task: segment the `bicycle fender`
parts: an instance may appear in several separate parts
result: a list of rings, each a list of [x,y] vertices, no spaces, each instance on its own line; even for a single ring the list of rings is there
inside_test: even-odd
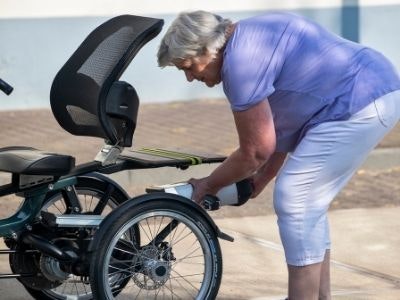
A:
[[[178,201],[183,204],[187,206],[191,209],[195,210],[203,216],[204,218],[214,230],[218,238],[228,241],[233,242],[234,238],[225,233],[221,231],[207,212],[199,205],[193,201],[182,196],[174,194],[162,192],[153,192],[148,194],[144,194],[128,200],[128,202],[134,201],[135,205],[139,205],[146,202],[157,200],[166,199],[164,200]]]
[[[94,172],[90,172],[92,173],[82,174],[84,175],[79,175],[76,177],[83,178],[89,178],[97,180],[100,182],[106,182],[113,185],[115,189],[116,189],[125,196],[127,200],[130,199],[131,199],[131,197],[117,182],[110,178],[100,173]]]

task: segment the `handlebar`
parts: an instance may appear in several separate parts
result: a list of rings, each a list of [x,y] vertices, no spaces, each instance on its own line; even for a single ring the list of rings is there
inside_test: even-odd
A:
[[[13,90],[13,87],[11,86],[6,82],[1,79],[0,80],[0,88],[5,94],[10,95]]]

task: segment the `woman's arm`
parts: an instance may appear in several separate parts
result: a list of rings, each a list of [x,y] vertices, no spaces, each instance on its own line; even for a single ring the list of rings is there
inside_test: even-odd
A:
[[[280,169],[284,162],[286,157],[287,153],[275,152],[270,158],[257,172],[252,178],[253,184],[254,189],[251,198],[255,198],[257,196],[263,191],[265,187],[276,175]]]
[[[200,202],[206,194],[215,194],[223,187],[248,177],[252,175],[269,160],[270,156],[274,153],[276,140],[272,114],[268,101],[266,100],[260,102],[247,110],[238,112],[233,112],[235,122],[239,139],[239,148],[235,151],[219,166],[207,177],[200,179],[192,179],[189,181],[194,187],[193,200]]]

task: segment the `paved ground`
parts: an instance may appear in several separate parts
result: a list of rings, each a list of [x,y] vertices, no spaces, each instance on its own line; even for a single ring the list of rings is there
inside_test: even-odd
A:
[[[333,249],[332,283],[334,299],[400,299],[400,259],[398,255],[400,240],[398,233],[400,225],[400,126],[399,124],[382,142],[359,171],[332,204],[331,218]],[[258,198],[239,208],[224,208],[212,215],[220,227],[236,237],[235,243],[221,242],[224,256],[224,279],[218,299],[283,299],[286,292],[286,273],[282,250],[279,241],[275,218],[273,214],[271,197],[272,187],[268,187]],[[141,106],[134,142],[135,147],[151,146],[185,151],[190,150],[228,154],[236,147],[236,136],[230,111],[224,100],[205,100],[188,102]],[[0,147],[15,145],[28,145],[41,149],[74,155],[81,162],[92,160],[102,145],[102,140],[72,136],[61,129],[48,110],[24,111],[0,112]],[[133,195],[143,193],[145,187],[149,185],[175,182],[189,178],[207,175],[215,166],[204,165],[181,171],[170,168],[155,170],[128,172],[113,176]],[[15,280],[0,281],[0,299],[30,299]],[[0,216],[9,215],[18,205],[18,199],[8,197],[0,202]],[[0,259],[0,271],[7,271],[7,257]]]
[[[227,155],[236,148],[237,142],[233,119],[227,103],[222,100],[211,100],[141,105],[139,113],[137,127],[134,138],[134,148],[157,147],[186,151],[192,150],[201,152],[216,153]],[[29,111],[20,111],[0,112],[0,147],[12,145],[27,145],[45,150],[68,154],[75,156],[79,164],[93,159],[104,143],[101,139],[74,136],[61,129],[49,110],[31,110]],[[400,205],[400,188],[399,180],[400,176],[400,167],[391,161],[400,161],[399,153],[393,150],[400,146],[400,124],[382,142],[378,147],[381,154],[377,154],[374,159],[378,163],[371,162],[373,168],[362,168],[348,185],[332,204],[332,209],[337,209],[357,207],[396,206]],[[146,172],[140,171],[140,175],[133,184],[129,180],[136,172],[124,173],[119,177],[126,182],[126,187],[131,195],[135,195],[143,193],[146,186],[152,184],[171,183],[162,180],[184,180],[192,176],[192,172],[198,173],[198,170],[178,171],[172,168],[164,170],[153,170]],[[228,209],[216,214],[227,217],[273,214],[272,203],[270,199],[272,187],[270,187],[256,199],[252,200],[252,205],[239,209]],[[9,210],[0,202],[0,211]]]

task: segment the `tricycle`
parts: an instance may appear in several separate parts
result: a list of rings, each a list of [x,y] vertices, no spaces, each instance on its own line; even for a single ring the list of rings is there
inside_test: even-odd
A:
[[[231,237],[221,232],[206,210],[218,208],[220,198],[210,196],[203,206],[190,200],[190,196],[165,188],[149,189],[148,193],[131,198],[121,186],[106,175],[126,170],[172,167],[183,169],[203,163],[220,163],[226,158],[218,155],[201,155],[154,148],[135,149],[131,147],[138,114],[139,98],[133,86],[119,79],[138,51],[161,31],[164,20],[132,15],[122,15],[108,20],[92,31],[55,76],[50,93],[51,109],[60,126],[71,134],[101,138],[106,142],[93,161],[75,165],[75,157],[22,146],[0,148],[0,171],[11,173],[11,182],[0,187],[0,196],[16,194],[25,199],[15,214],[0,221],[0,234],[8,248],[0,253],[8,255],[12,274],[1,274],[0,278],[17,278],[34,299],[214,299],[218,293],[222,274],[222,257],[218,238],[234,241]],[[249,182],[243,182],[238,185],[241,202],[251,194]],[[13,88],[0,79],[0,89],[9,94]]]

